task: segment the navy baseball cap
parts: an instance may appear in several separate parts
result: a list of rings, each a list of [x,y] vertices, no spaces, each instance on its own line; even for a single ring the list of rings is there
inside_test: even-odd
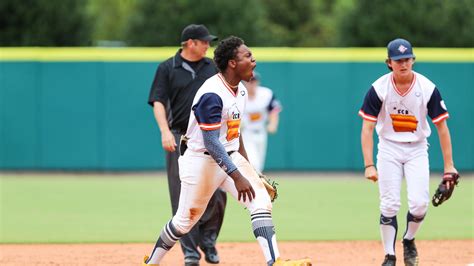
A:
[[[398,60],[406,58],[415,58],[415,56],[413,53],[412,45],[407,40],[399,38],[393,40],[388,44],[387,48],[388,54],[388,58],[394,60]]]
[[[181,42],[184,42],[190,39],[196,39],[206,41],[214,41],[218,39],[216,36],[210,34],[207,28],[203,25],[202,24],[198,25],[194,24],[190,24],[183,29],[181,36]]]

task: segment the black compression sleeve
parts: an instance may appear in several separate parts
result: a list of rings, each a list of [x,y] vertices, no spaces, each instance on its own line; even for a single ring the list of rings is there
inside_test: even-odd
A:
[[[204,141],[204,145],[210,155],[225,172],[229,175],[237,169],[237,168],[226,151],[224,147],[219,140],[220,128],[215,130],[202,130],[203,139]]]

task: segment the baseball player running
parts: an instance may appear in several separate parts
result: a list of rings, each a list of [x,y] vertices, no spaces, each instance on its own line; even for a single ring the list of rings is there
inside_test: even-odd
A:
[[[244,139],[244,143],[247,153],[249,161],[260,173],[263,171],[265,162],[267,146],[268,133],[272,134],[277,132],[279,120],[279,114],[281,110],[281,103],[276,99],[272,90],[266,87],[260,86],[260,76],[256,71],[253,79],[248,82],[243,82],[248,91],[248,101],[242,121],[242,134]]]
[[[407,40],[401,39],[395,39],[388,44],[388,58],[385,63],[392,72],[384,75],[374,82],[366,95],[359,114],[363,119],[361,136],[362,148],[365,166],[365,177],[373,181],[379,181],[380,206],[380,228],[383,246],[386,255],[382,265],[395,265],[396,261],[395,252],[395,242],[398,229],[397,216],[400,206],[400,193],[402,178],[405,177],[407,185],[408,203],[407,223],[405,232],[403,236],[404,258],[405,265],[418,265],[418,254],[414,240],[417,233],[425,217],[429,203],[429,183],[428,138],[431,132],[427,119],[427,114],[435,125],[439,136],[444,162],[444,173],[457,173],[453,160],[450,134],[446,120],[449,116],[446,106],[437,87],[426,77],[412,70],[415,59],[411,44]],[[379,137],[377,160],[375,167],[373,157],[373,132],[375,128]]]
[[[258,175],[248,161],[240,132],[240,121],[248,98],[247,91],[240,81],[252,79],[256,62],[249,49],[240,38],[232,36],[221,41],[214,52],[214,60],[220,72],[207,80],[198,91],[193,101],[191,113],[186,134],[187,148],[182,150],[183,155],[179,159],[179,164],[181,183],[181,191],[178,210],[171,220],[165,225],[150,255],[145,257],[143,265],[158,265],[166,254],[183,235],[189,232],[202,215],[212,195],[219,187],[230,194],[249,210],[254,234],[262,250],[268,265],[311,265],[310,260],[285,261],[281,260],[276,240],[272,218],[272,205],[270,199]]]

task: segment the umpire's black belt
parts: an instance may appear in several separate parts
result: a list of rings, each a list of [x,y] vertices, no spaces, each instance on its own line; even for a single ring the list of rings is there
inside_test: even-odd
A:
[[[226,153],[229,155],[229,156],[235,152],[236,151],[230,151]],[[204,154],[206,155],[210,155],[209,152],[205,151]]]

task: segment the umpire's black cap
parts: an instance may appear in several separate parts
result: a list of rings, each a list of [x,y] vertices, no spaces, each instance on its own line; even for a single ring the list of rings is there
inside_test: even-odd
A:
[[[412,45],[407,40],[399,38],[393,40],[388,44],[387,48],[388,54],[388,58],[392,59],[393,60],[398,60],[406,58],[415,58],[415,56],[413,52]]]
[[[183,29],[181,36],[181,42],[184,42],[190,39],[196,39],[206,41],[214,41],[218,39],[216,36],[210,34],[208,30],[204,25],[200,24],[201,25],[194,24],[190,24]]]

